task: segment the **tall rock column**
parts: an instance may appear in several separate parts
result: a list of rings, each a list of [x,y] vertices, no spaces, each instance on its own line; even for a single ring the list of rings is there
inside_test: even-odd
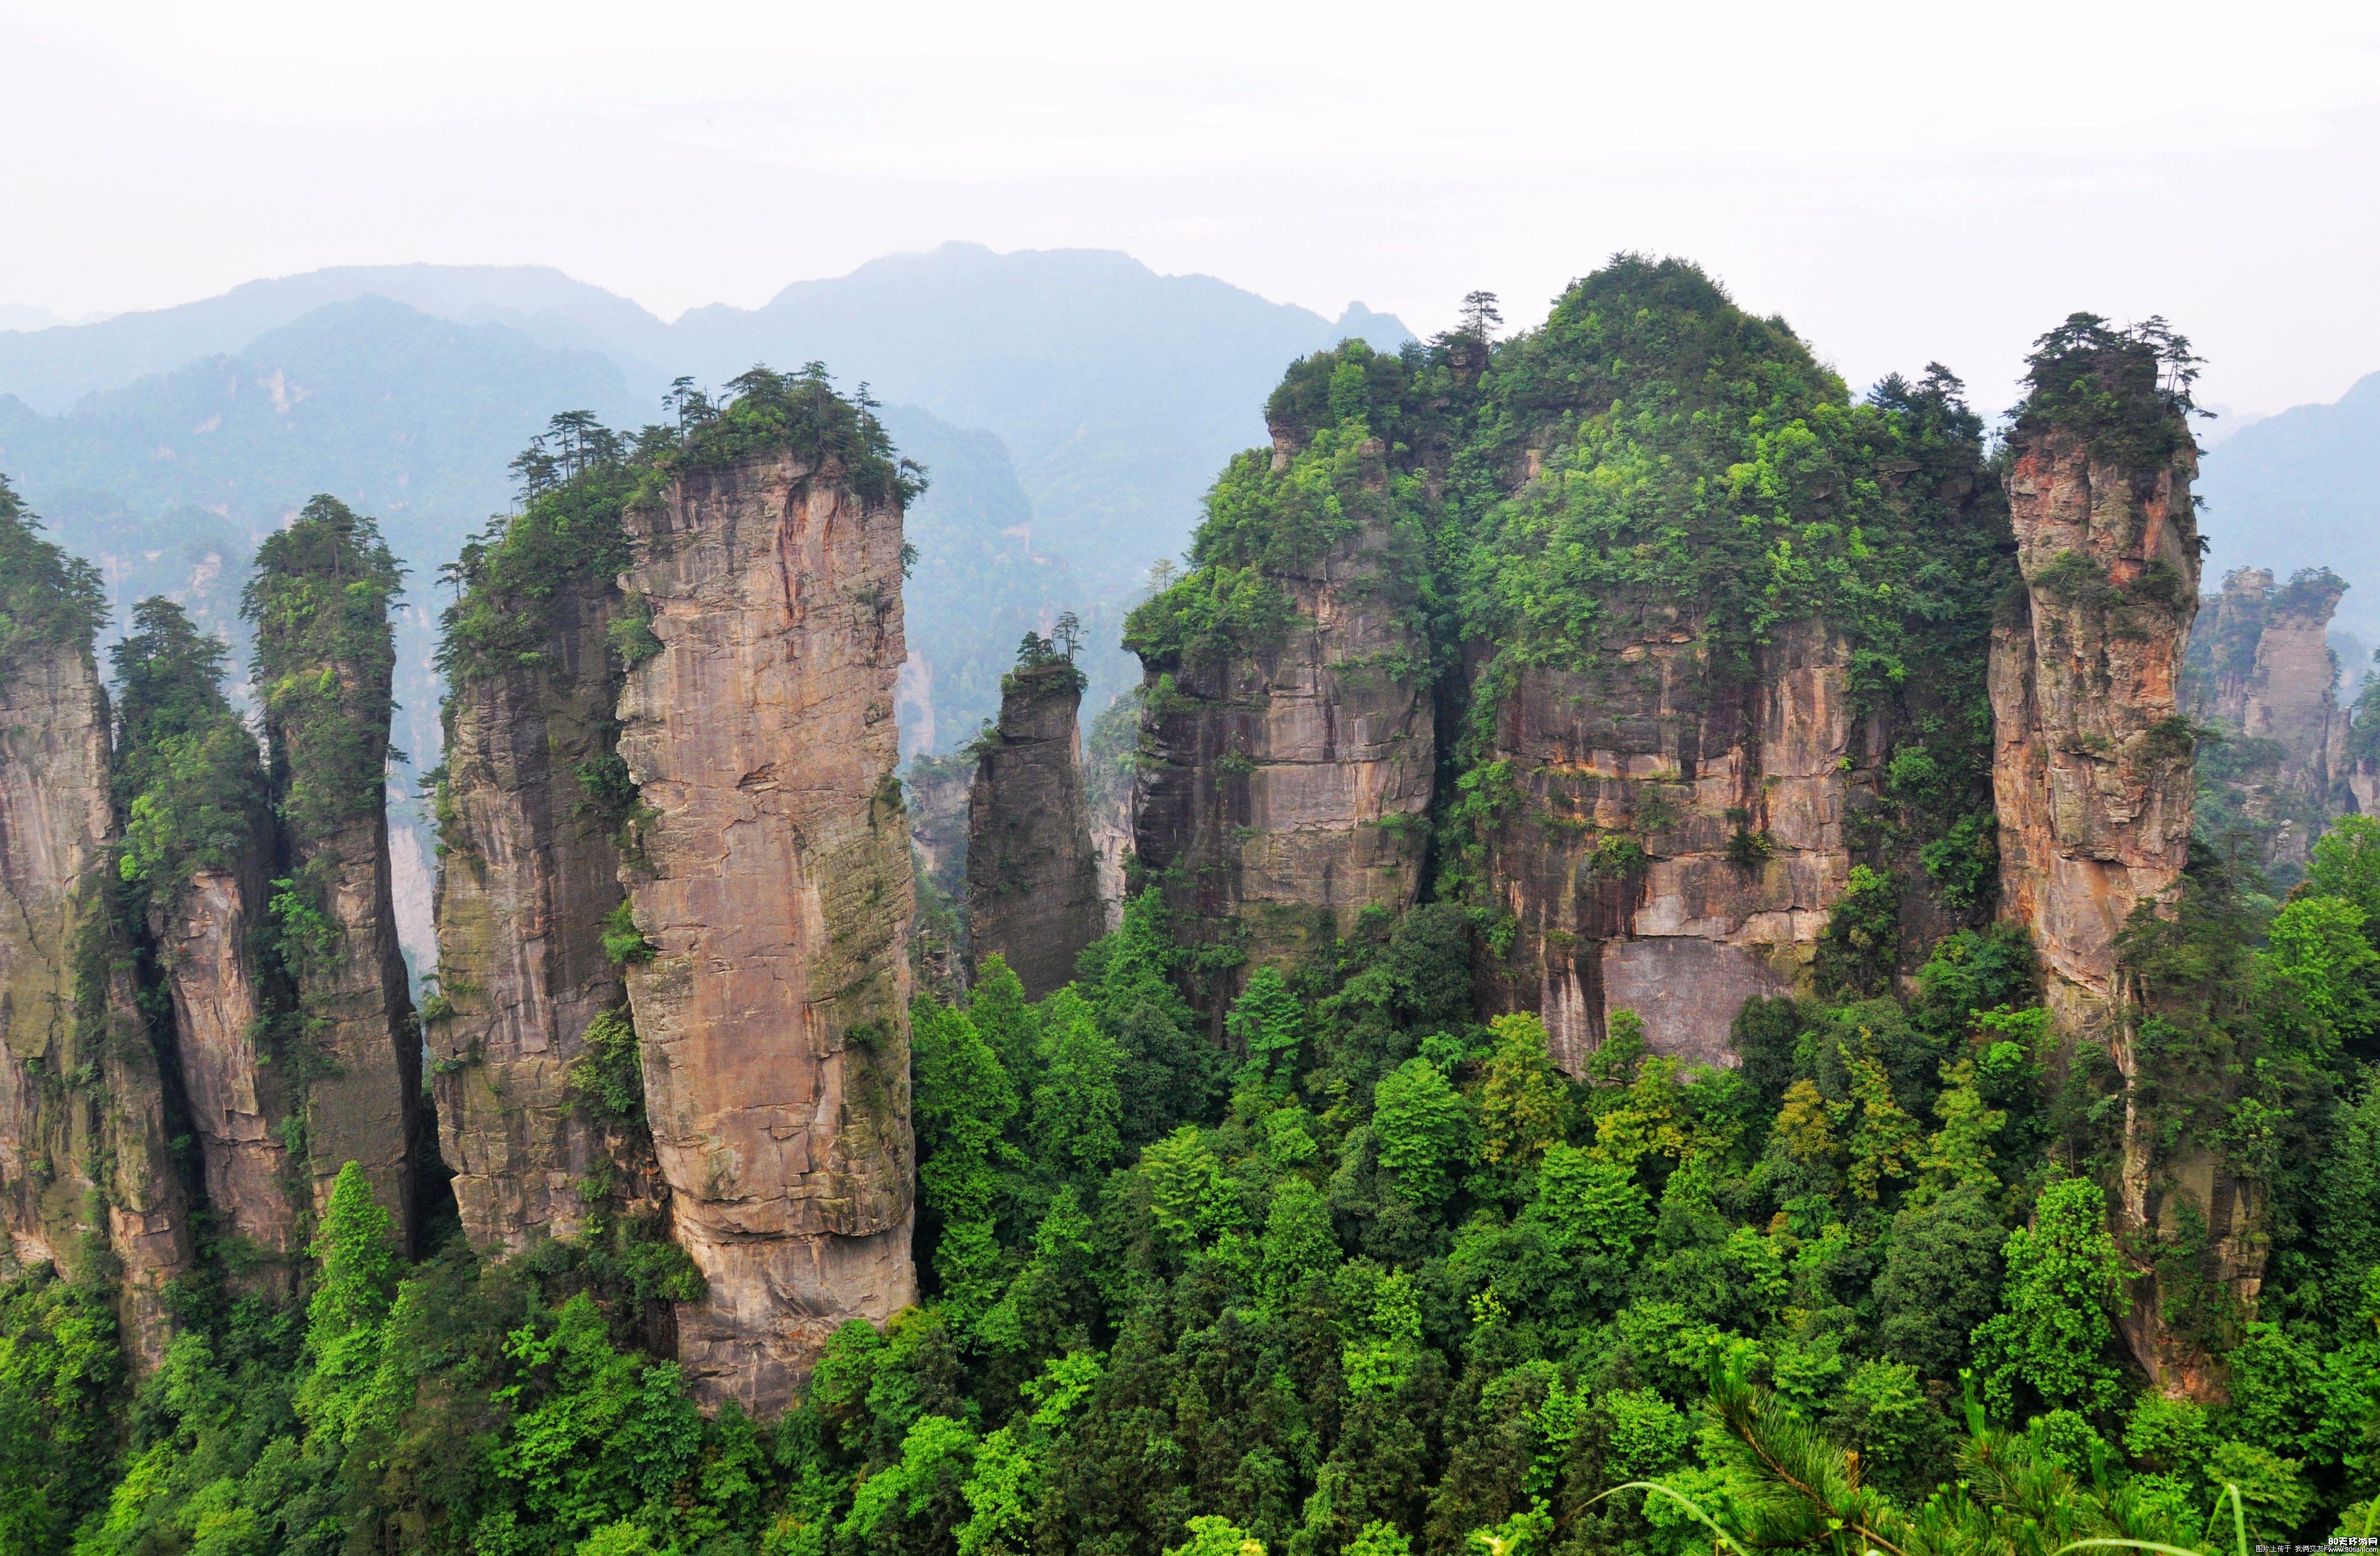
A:
[[[5,481],[0,481],[0,1221],[7,1234],[0,1276],[44,1262],[82,1276],[94,1242],[122,1265],[122,1312],[136,1359],[152,1364],[162,1357],[167,1331],[162,1288],[193,1263],[186,1196],[171,1158],[164,1078],[136,995],[125,928],[111,911],[110,719],[91,642],[104,612],[96,573],[44,541]]]
[[[2025,590],[2021,618],[1994,632],[1991,685],[1998,752],[1995,767],[2006,916],[2031,928],[2046,968],[2052,1008],[2079,1027],[2099,1025],[2114,994],[2116,940],[2134,908],[2167,893],[2187,864],[2192,805],[2192,746],[2179,699],[2182,650],[2196,606],[2197,534],[2189,489],[2196,463],[2185,426],[2172,449],[2151,461],[2119,460],[2095,447],[2087,432],[2046,421],[2016,431],[2005,482]]]
[[[977,963],[994,953],[1003,956],[1031,999],[1038,999],[1073,979],[1077,956],[1104,929],[1096,862],[1090,835],[1077,719],[1085,677],[1070,659],[1030,638],[1026,653],[1003,680],[999,723],[982,743],[969,796],[966,860],[969,954]]]
[[[128,817],[121,874],[136,887],[173,1015],[174,1052],[209,1203],[224,1230],[247,1244],[249,1279],[283,1294],[294,1286],[297,1232],[307,1189],[293,1179],[286,1127],[294,1102],[291,1052],[273,1051],[289,1041],[286,992],[262,932],[274,849],[266,777],[255,739],[220,689],[227,652],[218,639],[199,631],[173,601],[152,597],[135,607],[131,633],[111,651],[121,691],[115,780],[120,810]]]
[[[413,1252],[423,1149],[419,1039],[396,934],[384,795],[395,654],[388,609],[402,573],[373,523],[329,496],[317,496],[292,525],[264,541],[242,608],[256,627],[258,672],[274,793],[293,884],[279,931],[298,996],[307,1162],[318,1211],[344,1162],[357,1161]]]
[[[1126,638],[1144,661],[1145,680],[1133,799],[1133,846],[1187,933],[1205,940],[1237,939],[1249,967],[1350,932],[1366,907],[1409,907],[1418,893],[1438,750],[1427,644],[1411,618],[1412,537],[1392,513],[1386,444],[1354,422],[1301,446],[1294,430],[1277,426],[1273,451],[1241,456],[1224,480],[1264,480],[1257,500],[1288,508],[1302,477],[1338,486],[1345,517],[1329,539],[1245,568],[1208,566],[1140,609]],[[1248,639],[1217,650],[1182,634],[1227,590],[1257,598],[1274,617]],[[1233,988],[1199,991],[1219,1021]]]
[[[714,458],[697,449],[656,501],[628,517],[637,556],[625,581],[649,606],[658,650],[628,673],[619,749],[649,810],[639,857],[624,871],[636,924],[651,949],[628,973],[653,1141],[671,1192],[674,1231],[708,1280],[708,1296],[678,1310],[679,1357],[699,1395],[772,1410],[789,1400],[836,1326],[856,1317],[879,1321],[915,1299],[905,934],[912,911],[911,852],[895,770],[894,683],[903,656],[901,492],[886,461],[755,436]],[[856,415],[819,383],[763,383],[729,414],[759,419],[783,406],[839,421]]]
[[[603,944],[607,924],[624,900],[616,834],[635,799],[614,748],[616,685],[605,638],[617,603],[611,577],[575,575],[540,601],[479,579],[451,622],[447,648],[454,689],[447,709],[447,775],[440,798],[442,855],[436,901],[442,1003],[425,1010],[442,1139],[465,1230],[476,1248],[516,1253],[538,1232],[566,1239],[585,1224],[589,1184],[620,1168],[639,1180],[649,1148],[630,1110],[607,1117],[577,1080],[591,1027],[609,1014],[615,1042],[625,1038],[625,983]],[[462,628],[482,612],[507,623],[536,622],[527,652],[465,643]],[[535,508],[516,524],[538,527],[547,516]]]
[[[2185,398],[2159,382],[2172,359],[2161,336],[2112,330],[2085,314],[2045,338],[2032,362],[2033,392],[2017,416],[2005,482],[2025,590],[2018,610],[1995,632],[1991,668],[2004,915],[2030,929],[2043,963],[2046,1002],[2064,1039],[2105,1040],[2121,1076],[2124,1119],[2113,1211],[2119,1241],[2138,1271],[2123,1327],[2129,1347],[2147,1375],[2166,1392],[2212,1399],[2223,1388],[2217,1367],[2203,1347],[2168,1324],[2165,1267],[2175,1251],[2201,1246],[2192,1279],[2204,1277],[2252,1312],[2265,1253],[2258,1185],[2228,1169],[2218,1144],[2198,1137],[2161,1143],[2147,1083],[2161,1096],[2228,1083],[2173,1067],[2145,1076],[2138,1039],[2147,991],[2126,972],[2118,941],[2136,909],[2166,903],[2188,866],[2193,796],[2193,743],[2180,695],[2184,647],[2198,603],[2199,543],[2190,488],[2196,468]]]

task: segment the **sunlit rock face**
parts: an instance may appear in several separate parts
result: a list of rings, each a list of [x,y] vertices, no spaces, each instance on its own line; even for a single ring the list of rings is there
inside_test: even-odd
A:
[[[897,498],[862,499],[838,468],[781,453],[686,472],[628,520],[638,556],[625,582],[650,605],[660,650],[631,670],[621,701],[619,750],[647,808],[639,857],[623,870],[636,923],[653,951],[627,970],[653,1142],[670,1194],[674,1232],[708,1280],[708,1295],[677,1313],[678,1355],[700,1395],[771,1411],[788,1403],[836,1326],[856,1317],[880,1321],[916,1297],[911,1243],[915,1154],[909,1114],[906,936],[912,910],[911,854],[895,765],[894,687],[903,654],[901,509]]]

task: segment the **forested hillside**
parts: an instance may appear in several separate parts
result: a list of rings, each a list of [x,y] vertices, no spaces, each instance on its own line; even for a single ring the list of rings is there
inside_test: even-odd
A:
[[[1124,627],[1148,669],[1135,770],[1141,847],[1121,922],[1042,1000],[989,956],[962,997],[883,1008],[906,966],[888,846],[907,833],[882,721],[905,607],[893,517],[914,485],[874,417],[814,377],[755,374],[633,440],[564,423],[523,462],[533,500],[467,553],[445,644],[458,688],[447,823],[453,991],[427,1010],[446,1151],[479,1180],[410,1258],[359,1168],[321,1195],[297,1298],[254,1279],[243,1244],[201,1222],[190,1272],[161,1283],[163,1354],[139,1367],[104,1244],[0,1294],[0,1538],[24,1553],[362,1551],[700,1555],[1535,1556],[1576,1553],[2222,1551],[2380,1530],[2380,820],[2339,820],[2283,897],[2246,857],[2189,838],[2197,732],[2174,701],[2195,588],[2188,342],[2079,314],[2041,337],[2004,447],[1938,368],[1854,397],[1783,322],[1749,316],[1693,265],[1622,257],[1564,293],[1546,327],[1498,341],[1491,298],[1427,347],[1339,346],[1293,365],[1268,407],[1273,442],[1224,466],[1190,561]],[[91,585],[16,517],[0,534],[0,655],[89,634]],[[870,1323],[888,1235],[913,1227],[917,1303]],[[563,873],[540,826],[606,868],[623,901],[523,880]],[[543,957],[575,966],[581,1012],[554,1016]],[[539,1237],[508,1185],[574,1206]]]

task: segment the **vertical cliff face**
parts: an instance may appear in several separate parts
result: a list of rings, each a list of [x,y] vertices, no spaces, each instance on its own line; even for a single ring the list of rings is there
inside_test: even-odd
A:
[[[1539,1011],[1557,1063],[1577,1074],[1615,1009],[1637,1012],[1653,1050],[1708,1064],[1732,1064],[1730,1026],[1747,998],[1789,992],[1807,965],[1854,862],[1847,813],[1876,808],[1883,722],[1854,720],[1847,645],[1819,623],[1788,626],[1760,653],[1758,675],[1747,684],[1712,684],[1700,624],[1654,611],[1591,672],[1527,668],[1500,703],[1492,760],[1504,765],[1514,791],[1505,821],[1488,834],[1488,871],[1518,931],[1500,1002]]]
[[[394,650],[387,609],[401,573],[372,523],[328,497],[317,497],[292,526],[264,542],[243,606],[257,629],[257,662],[273,784],[294,887],[282,926],[303,1023],[306,1159],[319,1211],[342,1164],[357,1161],[396,1222],[405,1248],[414,1249],[423,1150],[419,1041],[395,926],[384,796]]]
[[[278,872],[266,777],[255,738],[221,689],[226,668],[225,647],[170,600],[152,596],[135,606],[128,636],[110,650],[120,690],[113,779],[117,814],[128,818],[117,872],[138,902],[172,1015],[172,1046],[189,1131],[197,1144],[205,1196],[219,1230],[243,1246],[233,1264],[244,1283],[279,1294],[293,1289],[304,1187],[291,1172],[290,1145],[297,1077],[287,996],[268,920],[269,883]]]
[[[1995,769],[2006,912],[2031,929],[2048,977],[2052,1006],[2082,1027],[2098,1023],[2114,993],[2116,940],[2134,908],[2167,893],[2187,864],[2192,818],[2192,746],[2179,699],[2182,649],[2196,605],[2197,535],[2189,488],[2196,466],[2185,428],[2169,453],[2148,462],[2112,456],[2095,447],[2088,433],[2049,423],[2015,433],[2006,487],[2025,587],[2022,617],[1994,633],[1991,686],[1999,751]]]
[[[454,655],[436,908],[442,1004],[427,1023],[441,1138],[465,1230],[476,1248],[516,1253],[537,1233],[567,1239],[581,1231],[597,1179],[620,1167],[632,1195],[644,1150],[634,1128],[589,1106],[577,1071],[587,1059],[589,1027],[625,1007],[625,979],[603,945],[606,923],[624,900],[616,833],[633,798],[613,748],[616,685],[606,643],[616,603],[611,578],[574,576],[536,602],[494,586],[473,606],[536,622],[535,647],[527,653]]]
[[[902,656],[902,504],[888,469],[854,471],[845,455],[789,450],[776,438],[771,451],[689,460],[656,504],[631,514],[633,593],[649,603],[659,650],[631,670],[621,703],[620,751],[648,808],[641,858],[625,872],[636,925],[651,948],[628,972],[652,1137],[672,1194],[674,1231],[708,1280],[708,1297],[678,1314],[679,1357],[700,1393],[767,1409],[784,1404],[836,1325],[856,1317],[880,1320],[912,1300],[913,1142],[908,1118],[907,929],[912,910],[910,846],[895,776],[894,682]]]
[[[249,861],[230,869],[201,869],[165,901],[152,900],[148,921],[172,1005],[177,1070],[200,1150],[208,1200],[232,1234],[274,1262],[276,1287],[288,1271],[277,1262],[297,1252],[300,1204],[291,1196],[288,1147],[283,1132],[292,1101],[285,1066],[273,1063],[261,1039],[267,1016],[267,993],[255,946],[268,886],[260,864],[270,856],[270,830],[258,828]]]
[[[1250,964],[1287,956],[1351,930],[1365,908],[1410,906],[1419,886],[1437,756],[1428,645],[1412,614],[1415,533],[1392,488],[1388,445],[1356,415],[1317,432],[1289,418],[1276,395],[1274,450],[1235,460],[1215,500],[1264,508],[1270,535],[1237,537],[1202,570],[1136,614],[1126,638],[1147,666],[1134,794],[1134,846],[1182,922],[1209,939],[1236,942]],[[1375,361],[1348,347],[1357,367]]]
[[[969,954],[977,964],[994,954],[1003,956],[1031,999],[1039,999],[1073,979],[1077,956],[1104,928],[1091,838],[1077,723],[1084,677],[1069,659],[1044,646],[1004,676],[998,723],[980,743],[969,796],[965,864]]]
[[[0,1222],[6,1222],[10,1268],[47,1262],[85,1277],[95,1248],[120,1262],[124,1316],[136,1360],[154,1364],[167,1338],[163,1286],[193,1262],[186,1198],[169,1150],[165,1077],[135,994],[129,943],[111,909],[110,850],[115,828],[110,798],[108,709],[90,642],[101,614],[97,577],[42,541],[0,481]]]
[[[2175,1327],[2173,1278],[2192,1292],[2205,1282],[2252,1315],[2265,1248],[2260,1185],[2228,1165],[2222,1145],[2201,1129],[2176,1136],[2158,1122],[2183,1102],[2220,1104],[2238,1082],[2168,1050],[2153,1064],[2143,1052],[2148,1017],[2192,1018],[2142,976],[2119,937],[2138,908],[2168,917],[2188,864],[2193,798],[2192,741],[2180,695],[2185,643],[2198,602],[2198,537],[2190,489],[2196,467],[2184,398],[2160,382],[2174,359],[2155,334],[2114,332],[2078,315],[2033,358],[2033,392],[2017,418],[2006,482],[2025,588],[2020,613],[1995,634],[1992,667],[2005,913],[2031,930],[2044,966],[2046,1001],[2068,1040],[2104,1040],[2121,1077],[2122,1124],[2113,1213],[2119,1240],[2138,1270],[2123,1332],[2136,1361],[2162,1390],[2204,1399],[2218,1397],[2224,1383],[2204,1341]]]
[[[2186,659],[2189,712],[2226,735],[2224,742],[2200,753],[2198,775],[2201,798],[2210,803],[2196,830],[2208,836],[2245,833],[2266,870],[2292,878],[2325,823],[2352,802],[2348,718],[2337,700],[2338,664],[2327,644],[2329,624],[2347,585],[2325,569],[2306,569],[2277,589],[2269,570],[2249,568],[2227,575],[2221,593],[2202,604]]]
[[[1464,614],[1465,709],[1447,860],[1466,895],[1501,920],[1480,981],[1488,1005],[1539,1013],[1556,1062],[1576,1074],[1621,1009],[1640,1016],[1652,1051],[1699,1064],[1732,1064],[1731,1027],[1746,1001],[1822,982],[1826,993],[1881,993],[1903,963],[1901,948],[1983,911],[1943,845],[1955,826],[1981,832],[1989,771],[1982,661],[2008,533],[1983,467],[1982,429],[1947,372],[1888,382],[1858,404],[1779,322],[1750,319],[1691,267],[1624,260],[1575,286],[1540,331],[1498,346],[1465,464],[1475,472],[1460,573],[1446,584]],[[1905,936],[1873,936],[1849,968],[1823,964],[1837,909],[1856,879]]]

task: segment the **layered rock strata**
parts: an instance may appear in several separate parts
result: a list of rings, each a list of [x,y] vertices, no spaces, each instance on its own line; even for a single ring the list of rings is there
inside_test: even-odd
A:
[[[910,847],[895,767],[894,683],[902,656],[902,505],[893,494],[863,499],[838,464],[783,453],[689,469],[628,521],[638,555],[626,581],[650,605],[660,650],[630,672],[621,703],[620,751],[649,810],[641,862],[625,872],[636,923],[651,948],[627,973],[653,1140],[671,1193],[674,1233],[708,1280],[708,1295],[677,1313],[678,1355],[698,1394],[771,1411],[787,1403],[836,1325],[857,1317],[880,1321],[915,1298],[911,1246],[915,1149],[909,1124],[906,931],[912,909]]]
[[[965,866],[969,956],[978,964],[993,954],[1003,956],[1030,999],[1038,1000],[1073,979],[1078,955],[1105,927],[1087,812],[1077,720],[1084,677],[1068,658],[1054,656],[1023,663],[1004,676],[999,722],[980,743],[969,796]]]
[[[535,654],[457,679],[447,711],[447,760],[436,906],[443,1006],[427,1025],[442,1144],[466,1234],[480,1249],[516,1253],[540,1234],[565,1239],[581,1231],[590,1206],[622,1192],[636,1198],[645,1144],[628,1120],[608,1120],[589,1104],[578,1073],[595,1021],[625,1009],[625,983],[602,942],[607,923],[623,900],[613,744],[615,684],[605,644],[617,599],[608,582],[561,588],[537,605],[547,622]]]
[[[1148,664],[1134,781],[1134,849],[1161,884],[1176,922],[1195,936],[1243,935],[1250,962],[1286,956],[1350,930],[1366,907],[1409,907],[1419,887],[1436,760],[1435,708],[1423,674],[1428,652],[1407,622],[1390,579],[1388,529],[1369,523],[1334,541],[1310,563],[1270,575],[1292,615],[1277,644],[1262,651],[1208,660],[1158,658]]]
[[[168,1336],[163,1287],[194,1262],[186,1195],[170,1153],[165,1076],[135,994],[129,943],[108,917],[106,871],[115,826],[110,800],[108,703],[86,633],[62,641],[28,634],[0,656],[0,1213],[9,1238],[7,1265],[16,1270],[46,1263],[84,1278],[92,1241],[120,1264],[123,1315],[135,1360],[153,1366]],[[0,524],[16,520],[1,486]]]
[[[1556,1063],[1575,1075],[1602,1039],[1611,1011],[1634,1010],[1653,1051],[1705,1064],[1734,1064],[1730,1026],[1747,998],[1789,992],[1805,968],[1854,861],[1845,833],[1848,813],[1875,804],[1883,724],[1852,718],[1847,646],[1819,623],[1781,629],[1748,686],[1713,685],[1699,626],[1667,610],[1651,612],[1590,671],[1524,668],[1500,707],[1492,760],[1506,765],[1514,792],[1509,820],[1488,834],[1488,875],[1518,930],[1493,1003],[1538,1011]]]

